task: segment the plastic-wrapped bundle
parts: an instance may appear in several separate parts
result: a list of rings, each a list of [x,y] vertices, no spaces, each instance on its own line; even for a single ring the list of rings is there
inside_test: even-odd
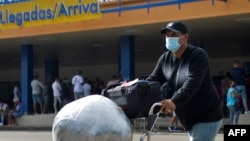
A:
[[[52,135],[53,141],[132,141],[133,135],[132,127],[130,122],[124,113],[114,102],[107,98],[103,96],[97,95],[92,95],[77,100],[70,103],[64,106],[59,112],[56,116],[53,123]]]

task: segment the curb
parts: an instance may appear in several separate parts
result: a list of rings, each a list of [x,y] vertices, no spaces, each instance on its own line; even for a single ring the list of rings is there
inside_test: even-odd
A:
[[[52,131],[52,128],[50,127],[29,127],[15,126],[10,126],[12,127],[6,126],[2,126],[1,128],[0,126],[0,131]]]

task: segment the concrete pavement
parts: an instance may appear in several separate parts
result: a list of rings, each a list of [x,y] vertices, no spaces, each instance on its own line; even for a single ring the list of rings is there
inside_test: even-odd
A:
[[[50,131],[0,131],[0,141],[41,141],[52,141],[52,132]],[[158,132],[156,133],[151,135],[151,141],[188,141],[188,136],[186,132],[184,133],[176,133],[162,132]],[[142,134],[142,132],[134,132],[133,137],[133,141],[140,141],[140,138]],[[222,135],[221,133],[217,135],[216,140],[217,141],[223,141],[223,133]],[[144,141],[147,141],[147,138],[145,138]]]

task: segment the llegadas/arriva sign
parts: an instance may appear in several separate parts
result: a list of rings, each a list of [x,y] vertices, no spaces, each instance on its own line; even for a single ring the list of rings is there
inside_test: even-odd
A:
[[[0,6],[0,29],[8,29],[16,27],[25,27],[30,26],[43,25],[68,22],[82,21],[96,19],[101,18],[101,14],[99,6],[98,0],[31,0],[17,3],[5,4]]]

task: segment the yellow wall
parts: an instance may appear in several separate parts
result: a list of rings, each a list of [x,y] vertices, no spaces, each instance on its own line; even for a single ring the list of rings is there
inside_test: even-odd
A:
[[[170,5],[159,7],[150,8],[149,14],[146,8],[145,9],[141,9],[126,11],[122,11],[120,17],[118,12],[103,14],[101,19],[92,20],[90,21],[86,21],[67,23],[48,25],[29,27],[19,28],[4,30],[0,30],[0,39],[19,37],[23,37],[40,35],[69,32],[91,30],[96,29],[100,29],[114,27],[119,27],[131,25],[137,25],[144,24],[157,23],[169,21],[174,20],[183,20],[201,18],[229,15],[239,14],[246,13],[250,13],[250,2],[247,0],[229,0],[225,2],[219,0],[215,0],[214,6],[212,4],[212,0],[202,0],[198,2],[187,3],[181,4],[181,9],[178,9],[178,5]],[[108,7],[106,6],[112,7],[112,5],[102,5],[101,8]],[[117,7],[116,5],[113,6]]]

